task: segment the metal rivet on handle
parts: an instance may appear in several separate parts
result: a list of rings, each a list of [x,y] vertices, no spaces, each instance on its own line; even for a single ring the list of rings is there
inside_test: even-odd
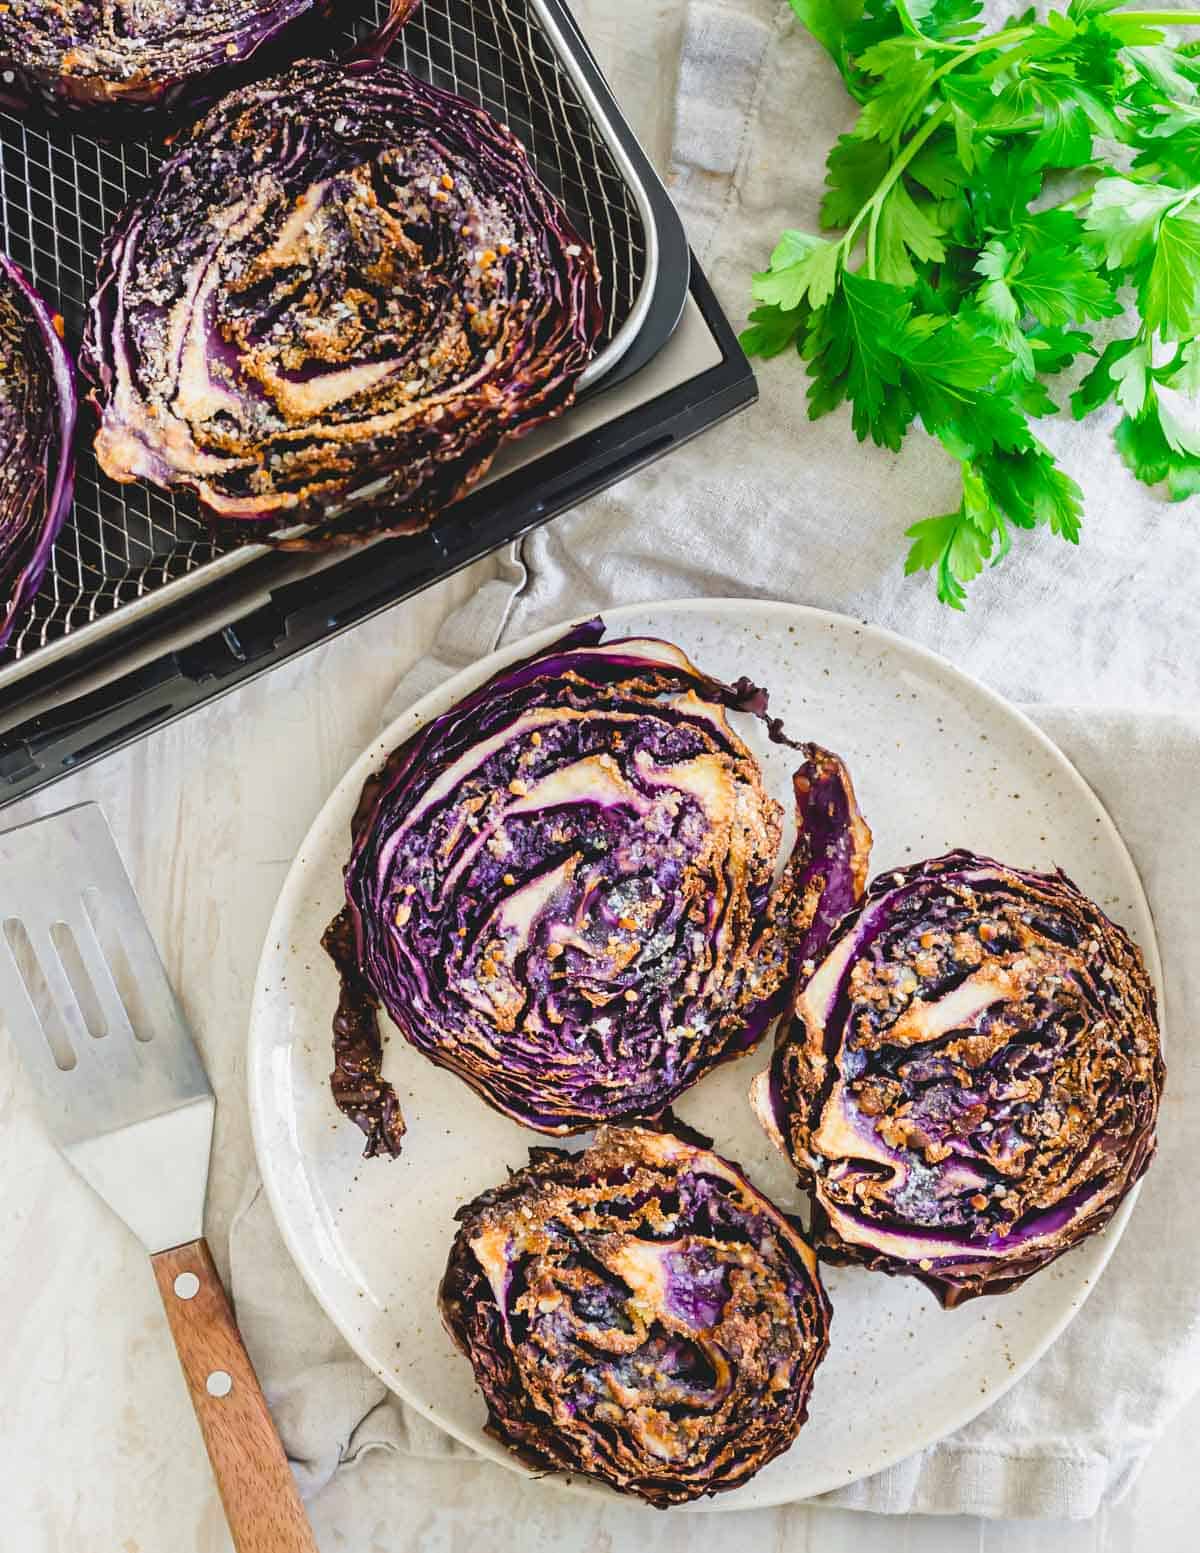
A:
[[[183,1272],[176,1277],[173,1284],[174,1293],[181,1299],[186,1300],[192,1299],[200,1289],[200,1281],[196,1274],[189,1272]]]
[[[217,1369],[208,1375],[206,1381],[206,1388],[209,1394],[219,1398],[227,1396],[232,1389],[233,1384],[231,1376],[226,1372]]]

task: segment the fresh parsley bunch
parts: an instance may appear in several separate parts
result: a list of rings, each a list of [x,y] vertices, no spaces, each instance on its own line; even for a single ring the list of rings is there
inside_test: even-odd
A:
[[[934,569],[941,601],[962,609],[967,583],[1010,551],[1012,529],[1045,526],[1070,543],[1079,541],[1082,493],[1034,433],[1032,422],[1058,409],[1045,381],[1085,354],[1098,358],[1070,401],[1078,419],[1115,398],[1124,413],[1115,434],[1121,455],[1138,478],[1179,500],[1200,491],[1200,47],[1168,45],[1164,26],[1200,24],[1200,12],[1118,10],[1119,0],[1079,0],[1039,21],[1033,10],[983,36],[976,0],[789,0],[795,13],[832,56],[862,112],[828,155],[821,225],[828,237],[787,230],[752,287],[757,304],[741,341],[748,353],[768,357],[794,347],[807,363],[809,414],[813,420],[849,400],[855,432],[895,451],[916,418],[962,465],[962,496],[958,509],[914,524],[906,572]],[[1096,352],[1090,326],[1123,312],[1135,305],[1139,327]]]

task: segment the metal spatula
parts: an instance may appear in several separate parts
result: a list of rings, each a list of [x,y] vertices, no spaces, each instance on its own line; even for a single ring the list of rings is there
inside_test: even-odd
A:
[[[7,1024],[37,1089],[46,1124],[64,1154],[146,1245],[238,1553],[316,1553],[316,1546],[282,1447],[201,1230],[215,1102],[212,1092],[105,819],[96,804],[85,804],[0,834],[0,1024]]]

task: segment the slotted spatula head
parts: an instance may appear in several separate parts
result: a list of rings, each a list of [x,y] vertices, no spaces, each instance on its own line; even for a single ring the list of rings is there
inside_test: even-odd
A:
[[[10,1030],[24,1066],[35,1084],[46,1125],[67,1157],[153,1253],[200,1238],[214,1110],[212,1091],[107,823],[98,805],[87,803],[0,833],[0,1023]]]

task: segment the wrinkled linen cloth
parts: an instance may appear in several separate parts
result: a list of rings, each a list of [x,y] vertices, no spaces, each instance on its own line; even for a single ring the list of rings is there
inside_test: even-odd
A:
[[[1200,913],[1200,715],[1200,654],[1181,659],[1177,644],[1195,640],[1196,610],[1187,579],[1200,575],[1200,527],[1185,510],[1162,503],[1127,476],[1102,428],[1051,421],[1042,433],[1086,490],[1085,546],[1077,553],[1047,535],[1020,536],[1006,566],[976,583],[965,617],[938,606],[928,580],[902,577],[903,528],[956,502],[953,469],[931,441],[914,432],[899,456],[856,444],[844,414],[811,425],[804,417],[803,374],[789,358],[760,366],[760,405],[523,541],[479,593],[446,624],[435,651],[396,688],[387,721],[457,668],[543,625],[640,599],[748,595],[821,605],[892,627],[931,646],[1016,700],[1068,754],[1104,802],[1131,849],[1155,914],[1165,970],[1168,1076],[1159,1157],[1112,1262],[1080,1315],[1027,1376],[965,1429],[882,1473],[824,1497],[819,1503],[882,1512],[964,1513],[994,1517],[1087,1517],[1128,1490],[1157,1435],[1200,1385],[1200,1236],[1191,1181],[1200,1142],[1200,996],[1192,925]],[[786,224],[815,229],[826,145],[852,118],[834,69],[782,5],[759,0],[689,6],[679,64],[677,119],[670,182],[696,250],[732,319],[744,318],[747,281]],[[238,1318],[306,1494],[372,1452],[456,1458],[482,1482],[497,1471],[399,1401],[356,1358],[314,1302],[288,1257],[259,1183],[250,1181],[233,1225],[229,1252]],[[404,1519],[403,1487],[372,1461],[371,1520]]]

